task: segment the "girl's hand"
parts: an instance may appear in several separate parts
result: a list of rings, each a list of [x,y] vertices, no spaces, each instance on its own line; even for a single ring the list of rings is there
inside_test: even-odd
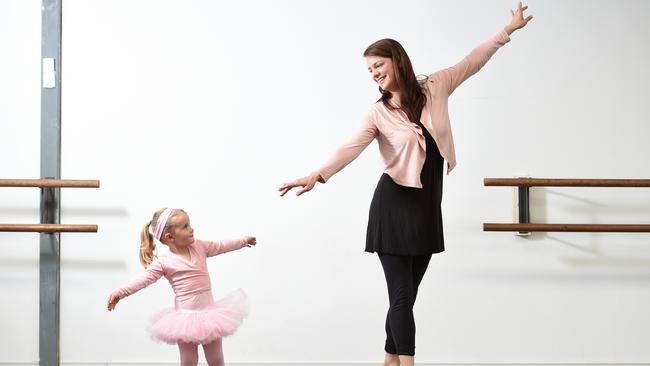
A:
[[[107,302],[107,309],[110,311],[112,311],[115,307],[119,301],[120,299],[119,295],[115,292],[114,292],[110,294],[108,299]]]
[[[245,236],[244,239],[245,237],[246,246],[248,247],[256,245],[256,238],[252,236]]]
[[[280,193],[280,196],[284,196],[287,192],[296,187],[302,187],[302,189],[296,192],[296,196],[299,196],[304,193],[309,191],[314,188],[316,182],[322,180],[322,178],[318,172],[315,172],[305,177],[300,178],[288,183],[284,183],[279,189]]]
[[[532,15],[528,16],[529,17],[524,18],[523,13],[529,6],[523,6],[520,0],[516,11],[511,11],[512,18],[510,22],[504,29],[508,35],[512,34],[515,30],[520,29],[527,25],[527,24],[533,17]]]

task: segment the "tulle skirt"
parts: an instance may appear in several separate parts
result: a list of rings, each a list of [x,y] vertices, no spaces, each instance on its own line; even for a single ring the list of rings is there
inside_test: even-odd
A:
[[[183,343],[208,344],[220,338],[233,334],[241,324],[247,312],[246,295],[242,290],[236,290],[219,300],[214,302],[211,290],[201,293],[186,301],[176,301],[175,308],[167,308],[152,316],[149,330],[151,337],[155,340],[171,344]]]

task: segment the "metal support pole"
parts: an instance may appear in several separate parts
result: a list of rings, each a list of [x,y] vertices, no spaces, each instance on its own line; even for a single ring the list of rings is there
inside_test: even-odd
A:
[[[519,186],[518,189],[518,203],[519,219],[519,223],[524,224],[530,223],[529,197],[529,187],[525,186]]]
[[[530,216],[529,193],[529,188],[531,187],[525,186],[518,186],[518,202],[519,224],[526,224],[530,223]],[[518,234],[523,236],[530,235],[530,232],[518,232]]]
[[[41,100],[41,178],[60,179],[61,141],[61,86],[62,0],[42,0],[42,75]],[[60,300],[60,233],[40,233],[40,254],[39,277],[40,296],[39,313],[39,366],[59,366]],[[60,224],[60,188],[42,188],[40,208],[42,224]]]

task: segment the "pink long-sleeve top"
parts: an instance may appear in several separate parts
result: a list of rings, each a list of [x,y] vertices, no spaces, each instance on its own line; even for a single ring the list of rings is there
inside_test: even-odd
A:
[[[172,286],[177,301],[184,301],[200,293],[211,290],[211,283],[207,268],[206,258],[242,248],[246,245],[246,239],[241,239],[217,241],[207,241],[195,240],[193,244],[189,246],[190,256],[189,261],[182,257],[171,252],[156,259],[149,265],[143,273],[121,287],[117,290],[120,298],[128,296],[150,285],[164,276]]]
[[[377,139],[381,157],[385,165],[385,172],[399,185],[421,188],[420,175],[426,156],[426,145],[425,138],[419,126],[409,121],[405,113],[400,110],[388,110],[381,101],[374,104],[363,119],[360,127],[352,139],[337,149],[327,162],[317,170],[325,182],[359,156],[362,151],[375,139]],[[422,112],[421,121],[432,136],[442,156],[448,162],[448,174],[456,165],[456,159],[453,139],[448,111],[448,98],[461,83],[481,69],[498,49],[510,41],[508,34],[503,30],[474,49],[456,65],[431,74],[422,84],[427,100]]]

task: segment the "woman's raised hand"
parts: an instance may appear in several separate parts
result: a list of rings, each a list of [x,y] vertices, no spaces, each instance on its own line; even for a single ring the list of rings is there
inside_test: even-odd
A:
[[[527,23],[533,18],[532,14],[524,18],[523,11],[527,10],[528,6],[522,6],[522,2],[519,0],[516,11],[511,11],[512,18],[509,24],[505,27],[505,31],[509,34],[508,35],[512,34],[515,30],[520,29],[527,25]]]
[[[322,180],[320,173],[314,172],[309,175],[295,180],[291,182],[285,183],[279,188],[280,196],[284,196],[287,192],[296,187],[301,187],[303,188],[296,192],[296,196],[300,196],[302,194],[311,190],[315,186],[316,182]]]

